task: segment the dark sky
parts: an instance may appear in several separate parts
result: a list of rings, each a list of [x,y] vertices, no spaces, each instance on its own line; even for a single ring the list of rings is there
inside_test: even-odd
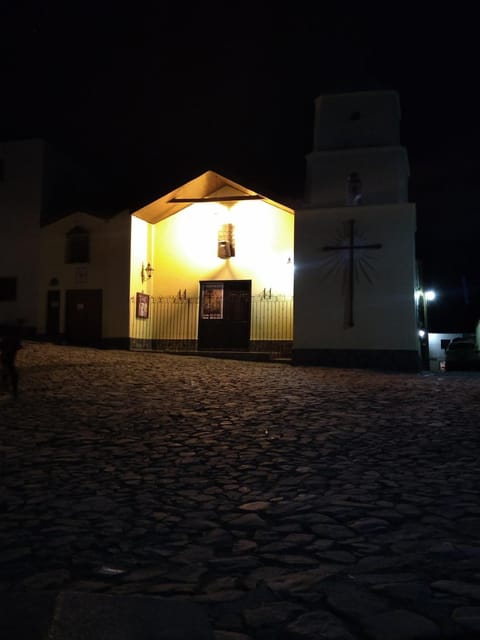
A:
[[[402,143],[407,147],[411,168],[411,200],[417,203],[419,257],[423,260],[427,283],[459,296],[470,325],[478,307],[468,298],[479,296],[476,239],[480,230],[474,153],[480,144],[476,21],[473,13],[454,14],[454,7],[422,9],[404,2],[368,9],[369,3],[291,3],[283,9],[279,3],[226,3],[134,2],[127,4],[104,2],[31,2],[0,0],[0,69],[3,88],[0,104],[0,139],[45,137],[73,156],[91,175],[88,197],[91,206],[134,207],[149,202],[209,168],[283,202],[293,202],[303,197],[304,157],[312,148],[314,99],[323,93],[367,89],[393,89],[399,92],[402,111]]]

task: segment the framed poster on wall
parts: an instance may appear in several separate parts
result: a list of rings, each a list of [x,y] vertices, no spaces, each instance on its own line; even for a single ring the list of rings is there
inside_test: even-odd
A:
[[[201,319],[223,319],[223,313],[224,291],[223,283],[204,283],[202,286],[201,313]]]
[[[149,317],[149,307],[150,295],[142,293],[136,293],[136,317],[139,318],[145,318],[145,319]]]

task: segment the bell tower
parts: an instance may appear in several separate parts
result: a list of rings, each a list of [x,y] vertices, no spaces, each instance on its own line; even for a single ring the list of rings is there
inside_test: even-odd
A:
[[[406,150],[400,143],[400,105],[396,91],[362,91],[358,92],[321,95],[315,101],[313,149],[306,158],[305,206],[295,215],[295,329],[292,361],[296,363],[415,370],[419,369],[419,350],[414,293],[416,272],[415,247],[416,216],[414,204],[408,202],[409,163]]]
[[[321,96],[315,100],[315,114],[313,150],[307,157],[306,200],[322,207],[336,207],[350,204],[348,187],[353,175],[361,184],[361,203],[367,205],[408,202],[409,165],[406,150],[400,144],[400,109],[398,95],[392,91],[375,91]]]

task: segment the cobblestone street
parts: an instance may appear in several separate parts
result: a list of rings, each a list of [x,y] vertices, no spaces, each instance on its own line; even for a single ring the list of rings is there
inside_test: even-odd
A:
[[[0,589],[4,594],[65,592],[158,598],[198,605],[206,614],[214,640],[280,639],[379,640],[467,639],[480,637],[480,479],[479,446],[480,374],[459,373],[389,373],[146,353],[111,351],[28,342],[19,353],[20,391],[17,401],[0,394]]]

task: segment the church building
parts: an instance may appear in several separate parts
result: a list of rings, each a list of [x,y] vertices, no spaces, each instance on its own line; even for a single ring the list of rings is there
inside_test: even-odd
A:
[[[293,307],[294,213],[291,209],[212,171],[207,172],[136,211],[120,213],[105,221],[79,211],[44,227],[41,233],[40,299],[47,309],[46,317],[39,308],[39,332],[52,337],[63,335],[68,342],[126,347],[136,349],[264,352],[290,356],[293,336]]]
[[[68,343],[121,348],[232,354],[264,354],[291,359],[293,364],[372,367],[412,370],[420,368],[415,299],[415,205],[408,202],[408,158],[399,140],[400,107],[396,92],[383,91],[325,95],[316,99],[313,151],[306,158],[305,204],[295,210],[213,171],[207,171],[139,209],[102,217],[80,211],[62,216],[40,228],[32,221],[31,249],[21,257],[32,256],[35,312],[19,304],[24,297],[19,260],[16,276],[11,265],[7,274],[17,282],[16,297],[0,310],[6,320],[28,314],[39,336]]]

